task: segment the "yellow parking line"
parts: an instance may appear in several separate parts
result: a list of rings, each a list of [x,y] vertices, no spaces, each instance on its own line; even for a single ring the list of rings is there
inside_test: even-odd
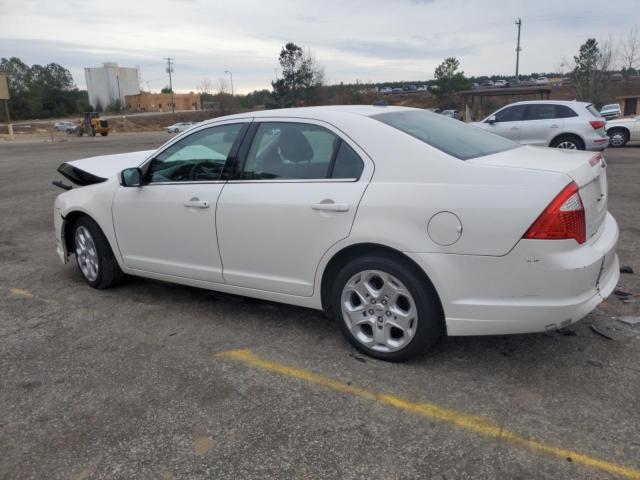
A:
[[[572,462],[630,479],[640,479],[640,470],[619,465],[588,456],[572,450],[561,448],[528,438],[502,428],[494,422],[481,417],[460,412],[430,403],[414,402],[392,395],[376,392],[342,382],[308,371],[258,357],[247,349],[241,349],[222,352],[214,355],[218,358],[233,360],[257,368],[318,385],[337,391],[350,394],[357,397],[378,402],[405,411],[414,413],[423,417],[448,423],[465,430],[487,437],[496,439],[565,460],[570,458]]]

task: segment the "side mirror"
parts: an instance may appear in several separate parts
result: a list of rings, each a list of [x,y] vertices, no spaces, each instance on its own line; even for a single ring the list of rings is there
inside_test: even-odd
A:
[[[140,187],[142,184],[142,174],[141,169],[136,167],[137,168],[128,168],[121,171],[120,176],[120,184],[125,187]]]
[[[496,123],[496,119],[495,115],[491,115],[486,121],[488,123],[492,125],[495,123]]]

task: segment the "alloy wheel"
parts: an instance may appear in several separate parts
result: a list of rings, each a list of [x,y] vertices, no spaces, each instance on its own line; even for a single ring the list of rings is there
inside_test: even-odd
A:
[[[99,268],[99,261],[98,254],[93,237],[87,228],[83,226],[79,226],[76,230],[75,235],[76,258],[79,267],[82,273],[89,282],[93,282],[98,278]]]
[[[617,131],[611,135],[610,138],[610,142],[612,146],[621,146],[625,144],[626,138],[624,134],[621,132]]]
[[[392,352],[400,350],[408,345],[415,335],[418,321],[416,304],[411,294],[404,284],[394,276],[379,270],[366,270],[352,276],[343,289],[341,297],[342,317],[353,337],[365,347],[380,352]]]
[[[557,148],[564,149],[577,150],[578,148],[575,142],[568,140],[564,140],[557,145]]]

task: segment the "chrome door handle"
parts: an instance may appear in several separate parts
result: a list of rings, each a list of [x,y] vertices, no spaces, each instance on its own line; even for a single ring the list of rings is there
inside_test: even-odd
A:
[[[519,130],[519,127],[515,126],[511,127],[511,130]]]
[[[557,124],[553,124],[549,127],[552,128],[559,128],[559,126]]]
[[[317,203],[310,205],[313,210],[325,211],[344,212],[349,211],[349,205],[344,203]]]
[[[183,206],[190,208],[209,208],[210,206],[210,202],[205,200],[200,200],[197,198],[191,198],[191,199],[185,202]]]

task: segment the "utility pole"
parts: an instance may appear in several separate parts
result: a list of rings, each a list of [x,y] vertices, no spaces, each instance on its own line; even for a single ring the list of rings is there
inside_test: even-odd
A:
[[[173,70],[172,63],[171,63],[173,59],[170,57],[166,58],[167,62],[167,66],[166,71],[169,75],[170,88],[171,92],[171,103],[172,113],[175,113],[174,94],[172,86],[172,76]]]
[[[517,39],[516,58],[516,69],[515,73],[516,81],[520,80],[519,79],[519,55],[521,50],[520,45],[521,28],[522,22],[520,18],[514,23],[517,25],[518,31]]]
[[[231,109],[233,113],[234,105],[234,91],[233,80],[233,76],[231,71],[225,70],[225,73],[229,74],[230,78],[231,90]]]

